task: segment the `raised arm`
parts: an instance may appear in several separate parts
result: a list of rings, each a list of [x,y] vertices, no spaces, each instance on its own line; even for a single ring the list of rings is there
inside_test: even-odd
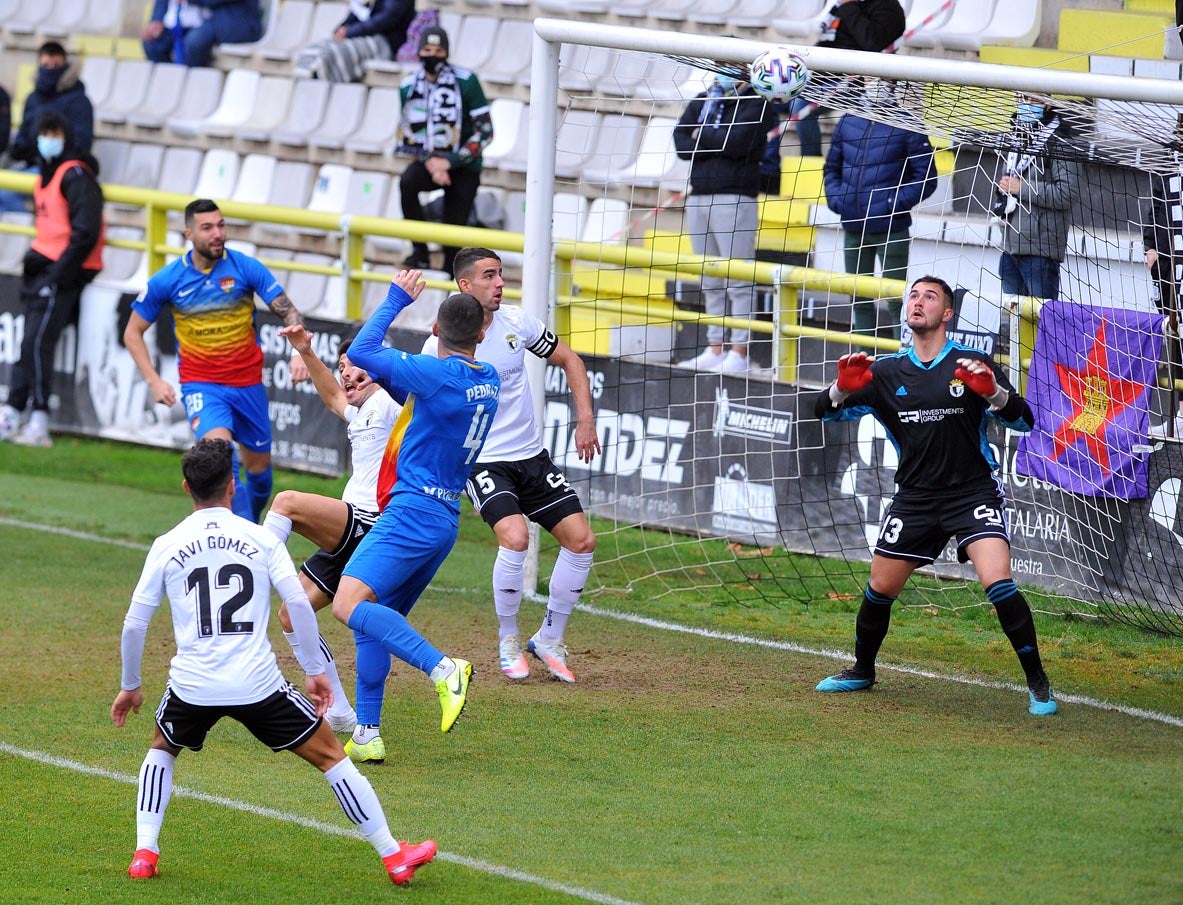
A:
[[[383,346],[386,332],[398,313],[413,302],[423,287],[420,270],[402,270],[394,277],[386,298],[360,330],[349,349],[350,361],[374,375],[380,386],[392,393],[399,390],[390,384],[391,362],[401,357],[405,353]]]
[[[269,309],[284,322],[285,327],[303,325],[302,317],[299,312],[285,292],[281,292],[267,304]],[[310,375],[308,367],[302,356],[294,353],[291,360],[291,371],[293,381],[297,383],[309,379]]]
[[[334,374],[312,349],[311,336],[303,324],[282,327],[278,332],[280,336],[285,336],[305,366],[316,390],[325,406],[339,417],[344,418],[344,412],[348,404],[344,390]]]

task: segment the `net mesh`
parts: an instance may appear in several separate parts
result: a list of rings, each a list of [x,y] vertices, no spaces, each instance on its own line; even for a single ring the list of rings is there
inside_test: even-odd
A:
[[[854,292],[847,271],[849,256],[873,250],[849,239],[825,203],[821,160],[797,156],[790,125],[784,129],[779,192],[760,195],[756,258],[811,269],[791,272],[793,315],[784,314],[774,288],[719,274],[728,259],[691,230],[688,162],[677,156],[670,137],[686,103],[721,73],[743,79],[741,64],[564,44],[560,57],[554,239],[589,242],[558,280],[561,318],[573,345],[590,363],[603,454],[589,465],[575,455],[573,413],[559,369],[548,371],[545,442],[598,521],[596,565],[584,598],[598,603],[629,596],[707,605],[728,601],[755,607],[858,598],[884,511],[894,490],[895,448],[881,425],[868,417],[854,425],[824,426],[812,417],[813,398],[834,376],[838,357],[868,344],[851,333]],[[1030,100],[1052,106],[1060,121],[1054,150],[1015,124],[1016,93],[923,81],[866,79],[815,71],[802,97],[818,106],[826,132],[846,113],[929,136],[936,148],[937,190],[914,209],[905,275],[937,274],[958,288],[960,307],[954,338],[992,353],[1025,388],[1035,335],[1019,321],[1020,299],[1003,294],[998,252],[1006,221],[990,213],[999,204],[998,178],[1023,155],[1071,161],[1080,172],[1059,299],[1167,317],[1152,323],[1166,337],[1152,365],[1157,385],[1130,404],[1144,430],[1138,437],[1099,434],[1093,439],[1148,463],[1146,491],[1127,500],[1032,477],[1015,468],[1018,438],[999,426],[987,435],[1006,484],[1013,570],[1034,608],[1050,613],[1104,616],[1183,636],[1183,609],[1177,600],[1183,533],[1178,523],[1180,449],[1172,437],[1177,400],[1171,382],[1178,369],[1171,267],[1153,279],[1143,256],[1143,228],[1152,224],[1152,199],[1179,215],[1179,109],[1167,105],[1033,94]],[[750,292],[753,320],[748,371],[725,375],[678,366],[702,352],[709,324],[702,292],[722,283],[729,299]],[[900,604],[954,609],[988,604],[969,567],[958,563],[951,545],[932,567],[918,571]],[[888,282],[875,296],[877,353],[889,353],[900,297]],[[804,328],[792,345],[773,338],[773,321]],[[1092,338],[1097,348],[1118,355],[1114,338]]]

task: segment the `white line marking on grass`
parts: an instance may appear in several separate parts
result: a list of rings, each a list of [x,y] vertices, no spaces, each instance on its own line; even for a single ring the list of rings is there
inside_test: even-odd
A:
[[[851,657],[848,652],[811,648],[790,642],[772,640],[688,626],[579,603],[576,608],[589,614],[636,624],[661,630],[693,635],[705,638],[848,661]],[[1083,696],[1061,693],[1056,691],[1058,701],[1086,706],[1183,728],[1183,718],[1147,710],[1098,700]],[[987,681],[963,676],[943,674],[910,667],[892,665],[878,662],[876,668],[920,677],[954,682],[972,686],[1010,691],[1027,692],[1027,687],[1008,683]]]
[[[550,880],[510,868],[456,854],[438,851],[436,859],[504,878],[527,883],[601,905],[638,905],[633,902]],[[173,788],[174,795],[312,829],[326,834],[365,840],[355,828],[330,824],[302,816],[225,797],[194,791],[178,785]],[[80,762],[13,746],[0,741],[0,752],[84,774],[136,786],[139,777],[88,765]]]
[[[844,662],[850,659],[849,652],[810,648],[790,642],[779,641],[694,627],[579,603],[576,608],[588,614],[672,632],[695,635],[699,637],[829,658]],[[1148,710],[1102,701],[1084,696],[1056,692],[1057,700],[1174,726],[1183,727],[1183,718]],[[876,664],[877,668],[920,677],[954,682],[967,685],[1001,690],[1023,692],[1027,691],[1025,686],[938,673],[909,667],[891,665],[881,661]],[[0,517],[0,523],[28,529],[60,534],[80,539],[146,551],[148,546],[67,529]],[[446,593],[470,593],[475,589],[449,589],[432,587],[434,591]],[[539,594],[527,594],[528,599],[546,602]]]

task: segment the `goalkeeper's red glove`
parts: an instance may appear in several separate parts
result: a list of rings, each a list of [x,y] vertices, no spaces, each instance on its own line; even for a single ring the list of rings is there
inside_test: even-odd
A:
[[[959,379],[971,390],[988,401],[995,408],[1000,408],[1007,402],[1009,395],[1006,391],[998,386],[993,370],[986,362],[976,359],[960,358],[954,376]]]
[[[871,365],[874,359],[863,351],[842,356],[838,361],[838,373],[836,384],[839,393],[848,394],[858,391],[870,383],[873,378]]]

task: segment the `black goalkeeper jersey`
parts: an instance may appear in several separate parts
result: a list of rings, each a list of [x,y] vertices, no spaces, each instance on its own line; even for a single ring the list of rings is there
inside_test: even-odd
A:
[[[872,413],[883,426],[900,456],[895,479],[901,493],[909,495],[946,495],[953,492],[995,489],[994,472],[999,468],[986,437],[986,416],[996,417],[1012,430],[1027,433],[1034,427],[1034,414],[1025,400],[1017,394],[997,364],[981,352],[949,340],[934,361],[922,364],[909,347],[889,356],[876,357],[871,367],[872,381],[835,409],[826,388],[815,403],[815,414],[823,420],[855,420]],[[990,412],[988,403],[954,375],[959,358],[977,359],[990,364],[998,384],[1011,394],[1007,404],[997,412]]]

